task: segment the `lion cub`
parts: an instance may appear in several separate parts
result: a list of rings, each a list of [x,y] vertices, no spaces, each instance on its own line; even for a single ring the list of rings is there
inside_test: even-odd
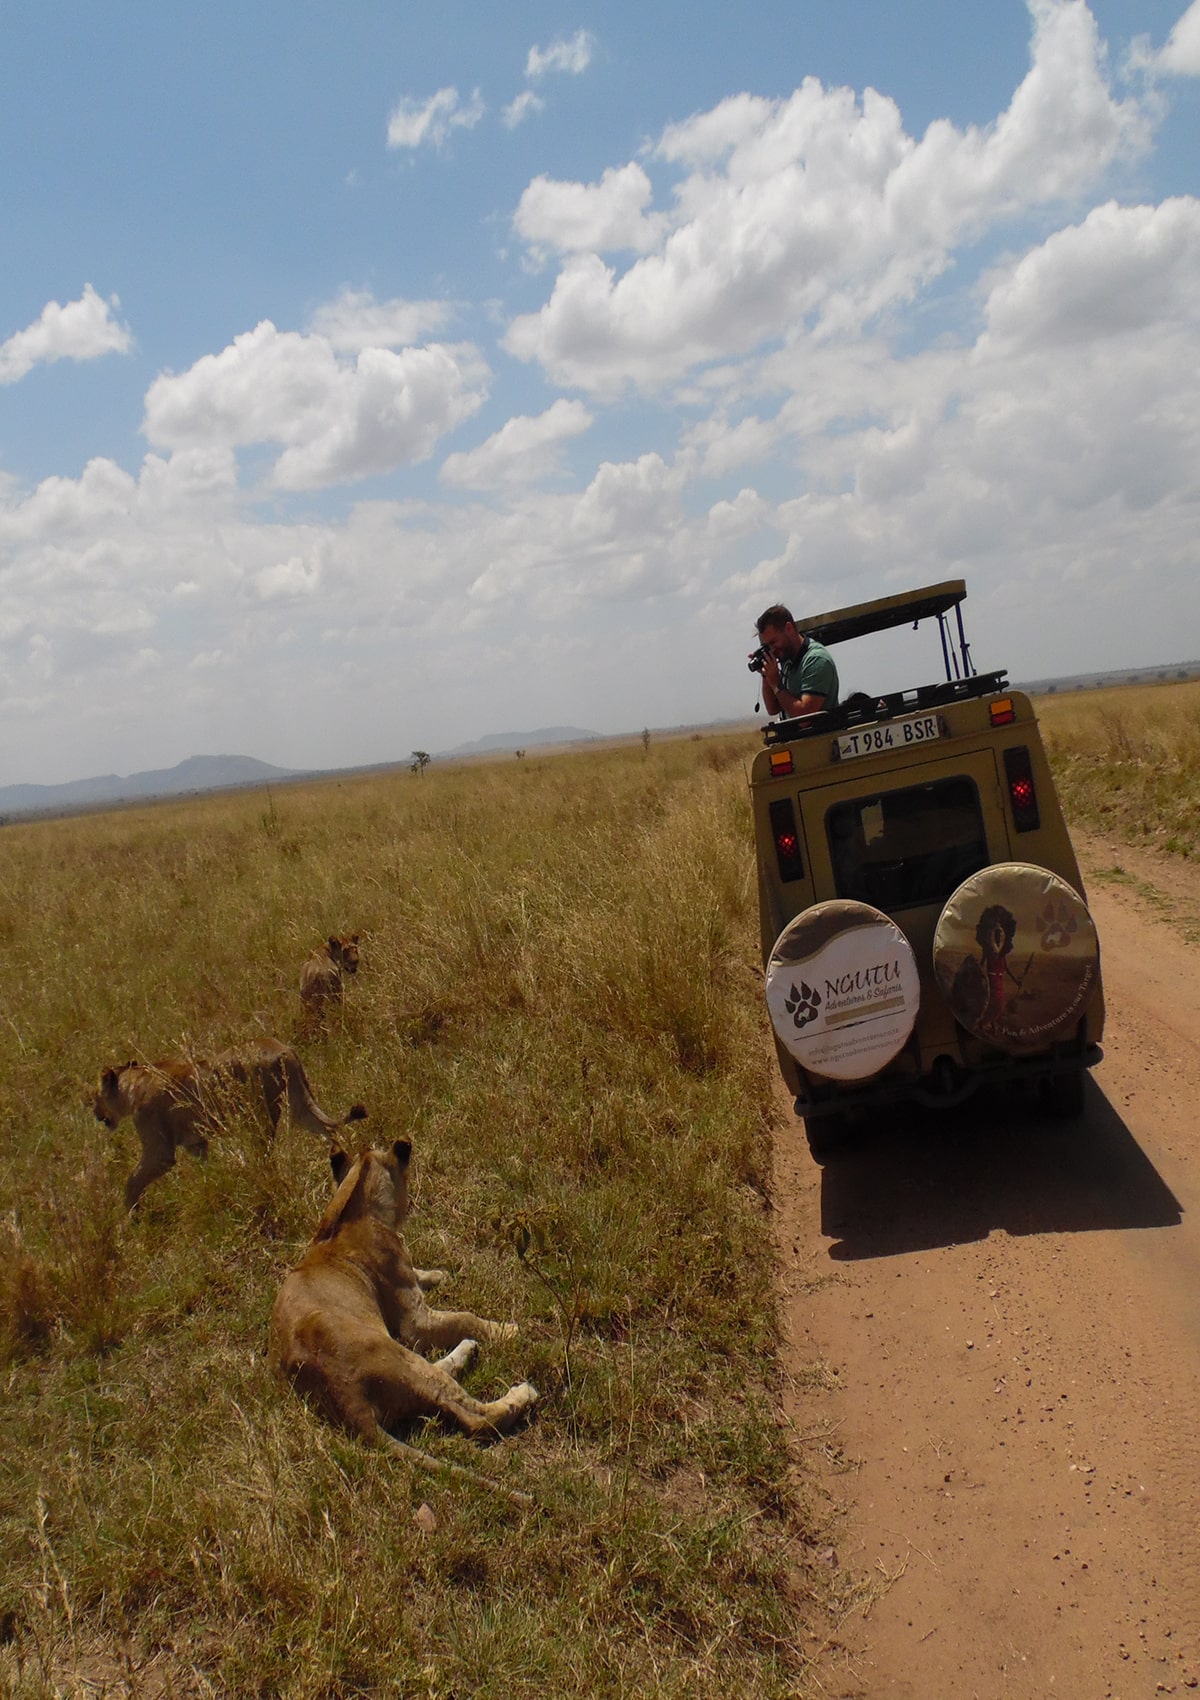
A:
[[[339,1149],[330,1157],[337,1188],[305,1255],[284,1281],[273,1308],[270,1352],[275,1371],[330,1419],[374,1444],[393,1444],[385,1431],[402,1420],[440,1415],[476,1438],[511,1429],[538,1396],[531,1383],[523,1382],[492,1402],[479,1402],[463,1390],[458,1379],[476,1355],[478,1339],[509,1339],[518,1332],[514,1324],[486,1320],[470,1313],[432,1310],[424,1293],[444,1279],[444,1272],[414,1269],[401,1230],[409,1212],[408,1181],[411,1145],[402,1139],[388,1152],[367,1150],[353,1161]],[[430,1347],[447,1348],[447,1355],[434,1364],[419,1354]]]
[[[300,997],[303,1019],[314,1025],[322,1020],[329,1006],[341,1006],[344,1000],[343,974],[356,975],[359,964],[358,934],[340,937],[331,934],[325,944],[303,964],[300,979]]]
[[[242,1051],[224,1053],[212,1059],[167,1058],[149,1065],[134,1061],[104,1070],[90,1104],[96,1118],[112,1130],[130,1115],[141,1143],[141,1159],[125,1185],[125,1204],[132,1210],[147,1187],[173,1167],[179,1146],[202,1158],[207,1154],[208,1134],[220,1124],[232,1087],[249,1084],[257,1087],[273,1134],[276,1130],[285,1100],[295,1124],[318,1137],[333,1135],[345,1124],[366,1118],[366,1108],[357,1103],[342,1118],[332,1118],[317,1104],[300,1058],[293,1048],[275,1039],[262,1038]]]

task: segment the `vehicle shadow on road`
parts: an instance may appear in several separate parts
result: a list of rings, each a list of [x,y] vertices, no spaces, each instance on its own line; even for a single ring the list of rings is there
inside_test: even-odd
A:
[[[1181,1222],[1182,1208],[1101,1088],[1088,1079],[1084,1115],[1076,1122],[1062,1122],[1043,1113],[1031,1096],[971,1100],[952,1111],[896,1110],[883,1131],[863,1135],[825,1163],[821,1186],[821,1229],[833,1240],[828,1255],[838,1261],[867,1259],[980,1240],[998,1228],[1012,1235],[1174,1226]]]

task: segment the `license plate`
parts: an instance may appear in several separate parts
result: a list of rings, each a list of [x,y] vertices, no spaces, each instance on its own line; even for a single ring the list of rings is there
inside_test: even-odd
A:
[[[939,739],[942,727],[936,714],[907,717],[854,732],[838,738],[835,745],[837,757],[842,760],[901,749]]]

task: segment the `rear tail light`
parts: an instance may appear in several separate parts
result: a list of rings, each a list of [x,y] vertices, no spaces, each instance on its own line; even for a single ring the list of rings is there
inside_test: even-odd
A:
[[[1014,723],[1016,716],[1016,712],[1011,698],[1000,698],[990,704],[989,709],[990,722],[994,726]]]
[[[788,882],[803,877],[804,869],[794,808],[791,798],[781,798],[769,804],[769,816],[781,881]]]
[[[1039,829],[1040,816],[1028,747],[1020,746],[1004,750],[1004,766],[1015,829],[1020,832]]]

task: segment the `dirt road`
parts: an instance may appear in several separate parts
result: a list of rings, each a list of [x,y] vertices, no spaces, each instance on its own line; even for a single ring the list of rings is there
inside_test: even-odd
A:
[[[1100,938],[1109,1015],[1104,1060],[1089,1082],[1085,1118],[1072,1126],[1042,1118],[1033,1104],[973,1103],[945,1118],[916,1115],[818,1170],[795,1122],[777,1142],[777,1201],[794,1390],[789,1410],[839,1512],[833,1564],[870,1582],[866,1597],[836,1631],[818,1669],[826,1693],[844,1700],[1131,1700],[1197,1690],[1200,1670],[1200,943],[1200,872],[1075,834]]]

